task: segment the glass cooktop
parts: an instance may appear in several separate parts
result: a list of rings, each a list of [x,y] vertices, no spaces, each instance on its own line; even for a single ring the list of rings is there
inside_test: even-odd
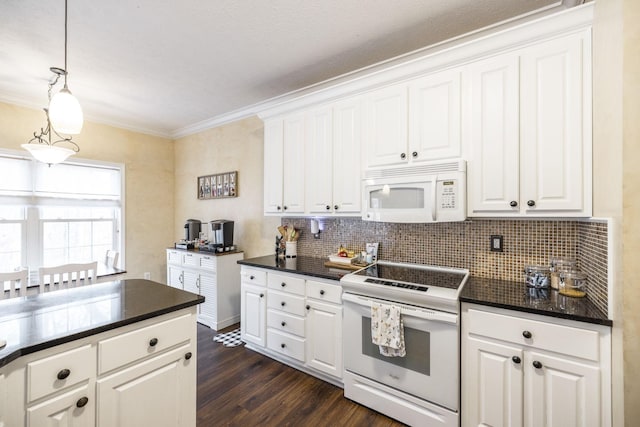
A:
[[[370,266],[353,274],[357,275],[368,276],[365,282],[391,286],[419,291],[426,291],[429,286],[453,289],[457,289],[461,284],[465,276],[465,272],[452,272],[426,268],[419,268],[403,265],[388,265],[379,263]]]

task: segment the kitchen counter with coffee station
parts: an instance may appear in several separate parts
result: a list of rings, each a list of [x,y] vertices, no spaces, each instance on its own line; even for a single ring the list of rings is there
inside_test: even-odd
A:
[[[240,266],[236,263],[244,258],[244,253],[233,244],[234,222],[227,220],[216,220],[208,222],[210,233],[203,232],[201,220],[189,219],[185,225],[185,238],[173,247],[166,250],[167,262],[167,284],[172,287],[185,290],[205,297],[205,302],[198,307],[198,322],[217,330],[230,326],[240,321]],[[208,239],[203,238],[208,235]]]

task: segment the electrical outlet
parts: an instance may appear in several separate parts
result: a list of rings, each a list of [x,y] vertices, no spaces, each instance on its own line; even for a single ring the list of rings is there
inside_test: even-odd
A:
[[[144,275],[144,279],[149,280],[151,280],[151,273],[149,272],[145,272]]]
[[[490,250],[492,251],[499,252],[503,252],[503,236],[501,235],[491,235],[490,238]]]

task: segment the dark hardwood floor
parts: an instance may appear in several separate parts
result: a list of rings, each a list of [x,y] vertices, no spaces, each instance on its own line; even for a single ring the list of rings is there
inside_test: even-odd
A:
[[[223,426],[404,426],[398,422],[343,397],[343,390],[253,351],[247,349],[243,346],[228,348],[212,340],[216,332],[198,323],[198,366],[197,427]],[[234,329],[236,325],[220,331],[224,332]]]

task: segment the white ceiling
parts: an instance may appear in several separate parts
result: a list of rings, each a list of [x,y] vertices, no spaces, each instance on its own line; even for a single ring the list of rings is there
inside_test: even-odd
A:
[[[266,100],[497,22],[538,9],[561,4],[559,0],[107,0],[69,0],[68,51],[69,88],[79,100],[88,119],[156,135],[171,136],[183,134],[196,124],[210,122]],[[64,67],[64,0],[0,0],[0,101],[39,108],[47,105],[47,82],[51,76],[50,66]]]

